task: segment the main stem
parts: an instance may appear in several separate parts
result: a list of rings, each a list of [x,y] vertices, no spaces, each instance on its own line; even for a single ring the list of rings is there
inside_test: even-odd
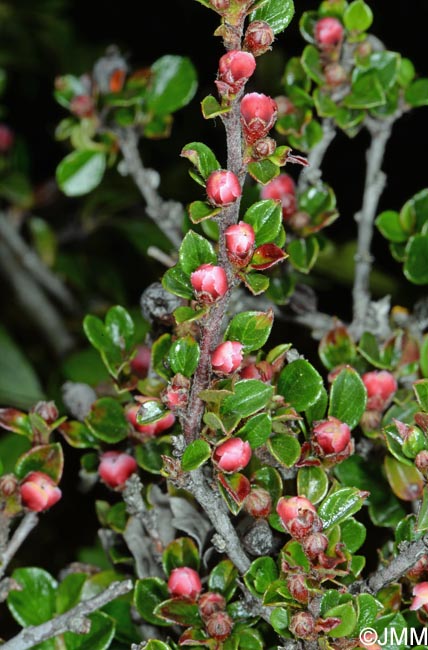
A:
[[[381,121],[373,120],[368,122],[367,126],[371,136],[371,143],[366,156],[367,163],[365,181],[364,193],[362,209],[355,217],[358,224],[358,237],[357,252],[355,258],[355,274],[353,290],[353,316],[352,331],[357,338],[361,335],[365,328],[370,299],[369,281],[373,259],[370,252],[373,235],[373,225],[377,210],[380,197],[386,184],[386,177],[381,168],[387,144],[391,134],[394,119]]]

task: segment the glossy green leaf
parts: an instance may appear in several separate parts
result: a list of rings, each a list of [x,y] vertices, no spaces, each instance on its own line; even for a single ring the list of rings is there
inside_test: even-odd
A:
[[[235,414],[243,418],[248,417],[265,407],[269,402],[273,393],[273,387],[267,385],[261,381],[252,379],[237,381],[233,388],[234,393],[225,399],[221,406],[221,415],[228,415]]]
[[[238,341],[244,346],[244,352],[247,353],[260,349],[267,341],[271,331],[273,322],[273,310],[266,312],[262,312],[252,311],[242,312],[234,316],[230,322],[224,336],[225,340]]]
[[[159,474],[163,467],[163,462],[162,455],[171,456],[172,450],[170,436],[164,436],[160,438],[146,440],[143,444],[137,446],[135,452],[136,460],[139,466],[145,470],[153,474]]]
[[[369,594],[359,594],[356,599],[357,609],[357,619],[356,634],[368,627],[372,627],[380,612],[384,609],[382,603]]]
[[[230,560],[221,560],[214,568],[211,572],[208,579],[208,586],[210,591],[219,592],[224,596],[227,601],[231,599],[237,588],[236,579],[238,576],[238,571]]]
[[[221,208],[214,207],[207,202],[201,201],[194,201],[189,205],[188,210],[189,216],[192,223],[197,224],[202,222],[213,217],[221,212]]]
[[[231,111],[230,106],[222,106],[213,95],[208,95],[202,100],[201,105],[202,114],[205,119],[211,119]]]
[[[163,276],[162,283],[164,289],[182,298],[187,299],[193,298],[193,290],[189,279],[189,275],[183,271],[182,267],[178,263],[177,265],[167,270]]]
[[[248,441],[252,449],[255,449],[265,444],[271,433],[272,429],[272,421],[270,416],[266,413],[262,413],[255,415],[248,420],[242,428],[237,431],[236,436],[245,441]]]
[[[268,289],[269,285],[269,278],[262,274],[258,273],[244,273],[240,275],[245,285],[250,291],[254,295],[259,295]]]
[[[86,573],[71,573],[64,578],[59,585],[56,595],[56,610],[57,614],[62,614],[75,606],[80,600],[83,585],[87,578]]]
[[[268,159],[263,160],[249,163],[247,169],[252,178],[263,185],[265,185],[271,181],[274,178],[279,175],[280,171],[280,167]]]
[[[341,619],[341,623],[328,633],[330,637],[336,638],[348,636],[351,636],[357,622],[357,615],[353,606],[352,603],[345,603],[329,609],[325,614],[323,618],[328,618],[332,617]]]
[[[421,78],[414,81],[407,89],[405,93],[405,99],[407,103],[414,107],[424,106],[428,105],[428,78]]]
[[[162,418],[165,414],[165,409],[163,403],[158,399],[148,399],[141,404],[137,413],[136,418],[137,424],[142,425],[149,424],[157,421]]]
[[[427,263],[428,255],[428,235],[417,234],[410,239],[406,247],[406,257],[403,269],[406,278],[415,284],[421,285],[428,284],[428,267]]]
[[[136,581],[134,593],[134,604],[139,614],[144,620],[153,625],[166,626],[170,624],[155,614],[154,611],[157,606],[168,599],[169,595],[166,583],[159,578],[144,578]]]
[[[336,377],[333,382],[330,393],[330,404],[328,414],[348,424],[351,429],[355,427],[361,419],[366,407],[367,395],[365,387],[358,373],[353,368],[344,368]]]
[[[106,158],[104,153],[98,151],[86,150],[79,150],[71,153],[64,158],[58,166],[56,173],[56,177],[59,187],[66,195],[71,197],[84,195],[88,193],[98,186],[102,179],[106,168]]]
[[[309,77],[318,84],[324,84],[324,76],[322,67],[321,62],[321,58],[319,50],[313,45],[307,45],[304,50],[302,56],[301,61],[302,65],[306,72]]]
[[[186,145],[185,145],[181,152],[181,156],[186,158],[193,163],[204,180],[206,180],[213,171],[220,169],[220,165],[213,152],[209,147],[202,143],[198,142],[192,142]]]
[[[96,401],[92,406],[91,411],[86,420],[87,425],[95,436],[101,440],[111,443],[118,442],[127,437],[129,430],[129,424],[125,416],[123,408],[116,400],[110,397],[103,397]]]
[[[423,492],[422,503],[418,514],[417,525],[416,527],[417,531],[425,533],[428,529],[428,486],[424,486]]]
[[[64,633],[64,639],[67,650],[107,650],[110,646],[115,634],[115,626],[111,617],[102,612],[96,612],[88,616],[91,622],[91,627],[89,633],[84,635],[68,632]]]
[[[350,94],[346,96],[343,102],[345,107],[359,109],[366,109],[375,107],[384,104],[386,97],[376,72],[368,71],[360,75],[352,84],[352,89]]]
[[[255,245],[258,246],[271,242],[278,236],[282,222],[282,211],[280,202],[272,199],[268,199],[254,203],[246,212],[244,216],[244,221],[252,226],[256,234]]]
[[[120,349],[128,352],[132,348],[135,332],[135,328],[133,320],[128,311],[121,306],[117,305],[109,309],[106,315],[105,322],[106,331],[111,341]]]
[[[179,255],[180,265],[185,274],[189,274],[196,270],[200,266],[207,263],[215,264],[217,259],[212,246],[205,238],[190,230],[186,235],[179,249]]]
[[[287,246],[287,252],[289,255],[289,260],[294,267],[299,271],[306,274],[311,270],[317,259],[319,251],[319,245],[315,236],[310,236],[312,237],[295,239]]]
[[[180,373],[187,377],[191,377],[198,366],[200,353],[199,346],[195,339],[192,336],[188,335],[178,339],[173,342],[169,351],[168,358],[169,363],[174,373]]]
[[[262,595],[268,588],[272,582],[278,578],[278,570],[274,561],[271,557],[260,557],[253,561],[248,570],[244,575],[244,581],[247,587],[253,595],[258,596]]]
[[[381,213],[376,219],[375,224],[384,237],[388,239],[389,241],[397,243],[403,243],[407,241],[408,235],[404,230],[401,224],[398,212],[389,210]]]
[[[316,504],[322,500],[327,493],[328,487],[328,478],[325,471],[321,467],[313,466],[309,466],[300,468],[297,475],[297,491],[299,496],[305,496],[311,503]]]
[[[296,437],[290,434],[282,433],[277,433],[268,440],[267,446],[272,455],[283,465],[291,468],[300,457],[301,451],[301,447]]]
[[[323,522],[323,527],[327,529],[344,521],[360,510],[367,496],[367,493],[362,492],[356,488],[345,487],[329,494],[321,504],[317,511]]]
[[[309,362],[303,359],[297,359],[286,366],[281,372],[278,382],[278,393],[282,395],[288,403],[298,411],[304,411],[315,403],[321,394],[323,387],[323,381],[321,376]]]
[[[181,108],[190,102],[196,91],[197,85],[196,72],[194,66],[188,58],[174,55],[165,55],[156,61],[151,67],[152,76],[146,94],[147,107],[155,113],[165,115],[173,112]]]
[[[39,471],[51,477],[56,484],[60,481],[62,474],[64,462],[63,450],[59,442],[46,445],[41,445],[33,447],[19,458],[15,468],[15,472],[18,478],[22,479],[29,473]]]
[[[201,625],[201,619],[197,603],[193,603],[186,599],[172,598],[157,605],[153,613],[157,615],[170,623],[175,623],[186,626]]]
[[[251,13],[250,19],[251,21],[260,20],[268,22],[275,34],[282,32],[290,23],[294,14],[294,4],[293,0],[267,0],[257,9]]]
[[[366,31],[371,26],[373,19],[373,13],[370,7],[362,0],[353,0],[347,8],[344,14],[344,22],[347,29],[353,31],[360,31],[358,32]]]
[[[207,461],[211,454],[211,449],[209,444],[205,440],[197,439],[188,445],[181,459],[181,467],[183,471],[190,471],[199,467]]]
[[[415,466],[404,463],[394,457],[386,456],[384,460],[384,465],[387,478],[390,486],[395,495],[400,499],[410,502],[422,497],[424,482],[423,478]]]
[[[25,627],[31,625],[38,625],[51,619],[55,613],[55,592],[58,585],[51,575],[42,569],[36,568],[20,568],[13,571],[12,578],[21,587],[21,591],[11,590],[7,598],[8,607],[16,621],[21,625]]]
[[[356,346],[347,328],[342,323],[337,322],[332,329],[325,334],[320,342],[318,350],[321,360],[326,368],[330,370],[340,365],[345,364],[352,363],[356,355]]]
[[[367,531],[364,525],[351,517],[343,522],[341,525],[341,541],[346,544],[347,550],[351,553],[355,553],[363,544],[366,538]]]
[[[174,569],[182,567],[189,567],[197,571],[199,570],[200,562],[198,550],[193,540],[187,537],[182,537],[174,540],[168,544],[163,553],[162,558],[162,563],[165,574],[169,576]]]
[[[288,610],[283,607],[277,607],[272,610],[270,619],[270,623],[275,631],[281,636],[285,636],[288,630],[289,622],[289,617]]]

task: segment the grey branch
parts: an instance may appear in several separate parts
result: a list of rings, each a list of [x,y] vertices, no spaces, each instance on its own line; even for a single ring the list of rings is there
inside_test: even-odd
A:
[[[25,515],[15,530],[10,540],[1,556],[0,578],[2,578],[10,562],[31,531],[34,529],[38,522],[38,517],[35,512],[31,512]]]
[[[138,137],[134,129],[122,129],[117,132],[119,143],[126,167],[126,171],[133,179],[146,203],[146,213],[156,224],[170,241],[176,249],[180,246],[182,238],[180,223],[183,212],[183,207],[180,203],[173,201],[165,201],[159,194],[157,190],[159,182],[159,174],[153,170],[145,168],[142,163],[138,148]]]
[[[80,634],[84,634],[90,631],[91,621],[87,618],[87,615],[98,610],[105,605],[115,599],[131,591],[134,585],[131,580],[112,582],[107,589],[96,596],[80,603],[69,611],[38,626],[32,626],[25,628],[17,635],[2,645],[2,650],[26,650],[44,641],[62,634],[66,632],[72,632]]]
[[[358,338],[366,328],[366,319],[370,301],[369,281],[372,264],[372,257],[370,252],[373,233],[373,226],[379,201],[386,184],[386,176],[381,170],[387,143],[390,137],[394,121],[399,117],[400,113],[384,120],[366,120],[366,125],[371,137],[371,143],[366,156],[367,162],[362,210],[354,216],[358,224],[358,235],[357,252],[355,258],[355,273],[353,291],[353,320],[351,331]]]
[[[321,180],[321,165],[327,150],[336,135],[336,130],[333,121],[330,119],[324,119],[322,123],[323,136],[321,140],[310,152],[308,156],[309,166],[303,169],[300,175],[298,186],[299,192],[303,192],[311,185],[315,185]]]

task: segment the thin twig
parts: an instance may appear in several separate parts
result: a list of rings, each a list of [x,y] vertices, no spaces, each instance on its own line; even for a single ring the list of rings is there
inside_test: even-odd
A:
[[[34,529],[38,522],[38,515],[34,512],[30,512],[25,515],[17,527],[0,559],[1,560],[0,571],[0,578],[2,578],[10,562],[22,544],[33,529]]]
[[[322,172],[320,168],[327,150],[336,135],[336,129],[332,120],[330,119],[324,119],[322,122],[322,126],[323,136],[319,143],[309,152],[308,159],[308,166],[303,168],[300,175],[298,185],[299,192],[303,192],[311,185],[315,185],[320,181]]]
[[[69,611],[38,626],[32,626],[24,628],[20,633],[1,646],[3,650],[26,650],[44,641],[57,636],[66,632],[73,632],[79,634],[86,634],[90,631],[91,625],[91,621],[85,617],[90,613],[94,612],[113,600],[131,591],[134,585],[131,580],[112,582],[108,588],[96,596],[80,603]]]
[[[157,190],[159,182],[159,174],[153,170],[144,168],[138,149],[138,137],[134,129],[120,129],[117,133],[121,150],[126,166],[126,170],[134,181],[146,203],[146,213],[156,224],[176,249],[180,246],[182,238],[180,223],[184,210],[180,203],[173,201],[165,201],[159,194]]]

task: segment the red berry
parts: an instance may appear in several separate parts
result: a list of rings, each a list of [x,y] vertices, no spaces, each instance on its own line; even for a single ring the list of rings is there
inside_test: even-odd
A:
[[[239,367],[243,360],[242,349],[243,347],[241,343],[237,342],[226,341],[218,346],[211,354],[211,363],[214,371],[221,374],[230,374],[236,371]]]
[[[265,488],[257,487],[252,489],[249,495],[244,499],[244,508],[250,515],[257,518],[260,517],[265,517],[269,515],[271,511],[272,503],[271,495],[269,493]]]
[[[195,600],[201,591],[202,587],[199,575],[194,569],[187,567],[181,567],[173,570],[170,575],[168,582],[168,592],[174,597],[190,598],[191,600]]]
[[[117,451],[110,451],[102,454],[98,470],[99,475],[106,485],[110,487],[115,488],[123,485],[131,475],[137,471],[137,464],[134,458],[128,454]]]
[[[208,264],[204,264],[199,267],[191,274],[190,279],[193,288],[197,297],[201,302],[209,304],[214,302],[226,294],[228,287],[227,278],[225,270],[221,267]]]
[[[331,17],[326,17],[321,19],[316,23],[314,35],[315,35],[315,39],[319,47],[323,49],[329,49],[338,45],[342,41],[344,30],[342,25],[338,19]]]
[[[328,420],[316,422],[313,430],[313,434],[317,449],[322,455],[335,454],[344,451],[349,444],[351,439],[351,432],[349,426],[336,418],[331,416],[329,416]]]
[[[279,500],[276,509],[286,530],[296,539],[300,540],[314,532],[319,532],[322,528],[322,524],[317,514],[314,505],[305,497],[298,496],[289,498],[283,497]]]
[[[366,410],[377,410],[382,411],[388,405],[397,389],[397,383],[394,377],[390,372],[384,370],[382,371],[372,371],[362,375],[362,380],[366,388],[368,398]]]
[[[272,48],[269,46],[271,46],[274,40],[274,32],[268,23],[264,21],[253,21],[248,27],[245,34],[243,46],[255,56],[261,55]]]
[[[261,194],[261,199],[272,199],[281,201],[283,218],[285,220],[292,216],[296,212],[297,204],[295,193],[295,184],[293,179],[287,174],[281,174],[266,185],[262,187]]]
[[[289,591],[292,597],[299,602],[303,604],[308,603],[309,599],[309,591],[306,585],[306,580],[304,574],[292,574],[287,577],[286,583]]]
[[[207,181],[206,188],[208,200],[215,206],[228,206],[235,202],[242,194],[242,189],[237,177],[233,172],[225,170],[218,170],[211,173]]]
[[[31,510],[36,512],[40,512],[49,508],[59,501],[62,495],[61,491],[56,485],[54,481],[47,475],[41,472],[31,472],[25,479],[20,489],[21,498],[24,505]]]
[[[237,472],[243,469],[250,461],[252,453],[251,448],[248,442],[244,442],[241,438],[231,438],[217,447],[214,453],[214,459],[220,469],[226,472]]]
[[[255,233],[252,226],[242,221],[238,222],[240,223],[228,227],[225,232],[226,249],[231,262],[237,266],[243,266],[247,264],[252,255],[255,241]]]
[[[232,87],[236,85],[241,86],[251,77],[255,70],[256,64],[253,54],[238,50],[232,50],[221,56],[219,63],[219,79],[231,85]]]
[[[260,139],[265,137],[273,126],[276,120],[277,114],[277,107],[276,103],[271,97],[258,93],[250,93],[245,95],[241,101],[240,107],[241,115],[241,121],[246,142],[251,145]]]

